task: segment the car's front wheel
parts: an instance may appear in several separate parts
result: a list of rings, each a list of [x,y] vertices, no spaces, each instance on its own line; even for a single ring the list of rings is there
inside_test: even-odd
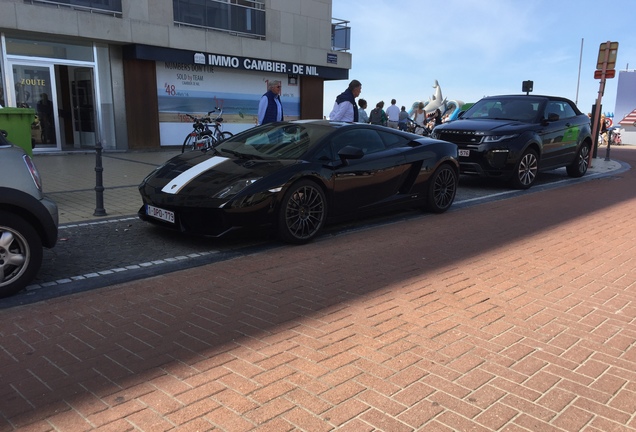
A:
[[[511,180],[512,186],[517,189],[529,189],[534,183],[538,173],[539,161],[538,156],[536,151],[532,149],[528,149],[523,154],[516,164]]]
[[[42,263],[43,252],[41,240],[34,227],[21,217],[5,211],[0,211],[0,298],[12,295],[20,291],[35,277]]]
[[[444,164],[437,168],[430,180],[427,199],[427,209],[434,213],[442,213],[449,209],[455,198],[458,186],[459,177],[449,164]]]
[[[566,170],[569,176],[576,178],[581,177],[587,172],[589,161],[590,146],[586,144],[582,144],[579,149],[576,157],[571,164],[566,167]]]
[[[278,216],[278,232],[281,239],[286,242],[294,244],[302,244],[308,242],[316,237],[324,224],[326,218],[327,210],[325,194],[317,184],[308,180],[301,180],[290,187],[283,198]]]

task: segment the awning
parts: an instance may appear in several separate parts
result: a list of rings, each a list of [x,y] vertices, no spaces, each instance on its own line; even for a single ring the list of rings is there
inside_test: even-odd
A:
[[[619,123],[619,125],[624,126],[636,126],[636,107],[634,110],[622,119]]]

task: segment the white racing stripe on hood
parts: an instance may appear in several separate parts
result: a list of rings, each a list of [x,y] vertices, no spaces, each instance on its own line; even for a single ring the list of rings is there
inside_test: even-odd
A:
[[[168,194],[177,194],[190,182],[204,172],[225,161],[230,159],[223,157],[215,156],[207,160],[196,165],[180,174],[167,184],[161,191]]]

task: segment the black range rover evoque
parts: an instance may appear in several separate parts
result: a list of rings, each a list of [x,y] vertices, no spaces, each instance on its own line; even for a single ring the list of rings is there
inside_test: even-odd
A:
[[[457,120],[437,126],[432,133],[434,138],[455,143],[458,147],[460,173],[490,177],[497,177],[510,181],[513,188],[526,189],[534,184],[538,172],[566,166],[569,177],[581,177],[587,172],[588,158],[592,145],[590,119],[578,109],[572,101],[561,97],[526,95],[503,95],[483,98],[471,107]]]

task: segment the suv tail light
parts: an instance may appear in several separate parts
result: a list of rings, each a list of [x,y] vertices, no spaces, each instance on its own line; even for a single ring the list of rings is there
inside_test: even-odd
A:
[[[39,173],[32,159],[27,155],[23,155],[23,159],[27,167],[36,186],[41,193],[42,191],[42,181]]]

